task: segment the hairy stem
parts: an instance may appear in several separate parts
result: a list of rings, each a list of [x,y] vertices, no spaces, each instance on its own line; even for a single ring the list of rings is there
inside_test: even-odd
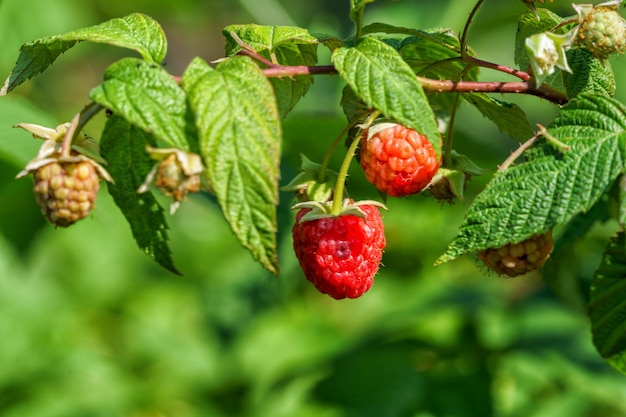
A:
[[[318,180],[318,182],[323,183],[325,178],[327,168],[330,162],[331,157],[341,140],[348,131],[357,124],[360,119],[359,117],[355,117],[346,127],[344,127],[340,133],[333,142],[327,151],[321,164]]]
[[[482,4],[485,0],[478,0],[469,15],[463,30],[460,40],[461,53],[464,58],[466,57],[467,39],[467,35],[471,24],[474,18]]]
[[[362,132],[369,128],[380,114],[381,113],[375,110],[368,118],[364,125],[359,130],[358,134],[353,138],[351,143],[345,156],[339,171],[335,186],[333,200],[331,208],[331,214],[335,215],[339,215],[341,211],[345,184],[350,164],[355,154],[361,138]]]

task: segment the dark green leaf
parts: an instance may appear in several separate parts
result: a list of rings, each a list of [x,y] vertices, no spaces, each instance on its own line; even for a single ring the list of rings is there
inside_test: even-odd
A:
[[[599,96],[581,96],[564,107],[549,131],[552,136],[569,145],[571,150],[562,152],[546,141],[542,141],[526,152],[527,162],[511,167],[496,175],[470,207],[458,234],[438,263],[448,261],[466,252],[500,246],[512,242],[519,242],[535,234],[544,232],[571,219],[579,213],[589,210],[603,193],[605,193],[624,168],[626,132],[626,107],[618,101]]]
[[[531,138],[534,134],[526,115],[523,110],[516,105],[498,100],[481,93],[463,94],[463,96],[467,101],[475,106],[483,115],[494,123],[503,132],[507,134],[511,137],[520,141],[525,141]]]
[[[167,44],[163,30],[156,21],[146,15],[135,13],[122,18],[116,18],[95,26],[85,28],[59,35],[39,39],[22,45],[16,65],[0,91],[0,96],[6,94],[25,81],[39,74],[49,67],[56,59],[60,55],[72,47],[78,42],[83,41],[108,44],[137,51],[143,59],[150,62],[161,63],[166,56]]]
[[[616,89],[616,84],[615,77],[610,62],[606,60],[602,61],[592,55],[587,49],[577,48],[567,51],[568,64],[574,73],[563,72],[563,80],[568,96],[572,98],[584,93],[603,95],[609,97],[614,97]]]
[[[200,148],[207,170],[207,178],[217,197],[225,217],[238,239],[266,269],[277,274],[279,269],[276,250],[276,206],[278,202],[278,190],[281,132],[278,113],[271,85],[254,62],[245,57],[233,57],[222,63],[213,71],[208,71],[188,91],[190,104],[195,115],[200,138]]]
[[[418,75],[433,78],[452,80],[477,80],[478,74],[478,68],[476,67],[468,71],[467,69],[468,65],[463,60],[454,58],[460,58],[460,43],[457,35],[448,29],[439,29],[431,31],[420,31],[419,36],[413,36],[402,41],[400,52],[401,55]]]
[[[154,136],[168,145],[183,150],[189,150],[189,144],[186,135],[186,100],[184,91],[162,67],[134,58],[125,58],[115,63],[108,68],[104,76],[104,82],[90,92],[90,98]]]
[[[146,145],[154,145],[154,138],[117,116],[111,116],[107,121],[100,143],[102,156],[108,162],[107,169],[116,183],[108,184],[109,192],[129,223],[134,237],[140,249],[164,268],[174,273],[179,274],[173,263],[168,243],[167,231],[168,227],[162,209],[150,191],[138,195],[137,190],[143,182],[155,163],[146,152]]]
[[[626,247],[626,238],[624,232],[619,232],[609,243],[600,266],[594,275],[591,287],[591,299],[589,305],[589,314],[591,321],[593,343],[601,356],[622,373],[626,373]]]
[[[424,92],[412,69],[402,58],[396,50],[377,39],[366,37],[353,48],[339,48],[332,54],[332,60],[340,75],[367,106],[378,109],[387,117],[425,134],[436,150],[439,155],[441,151],[441,136],[438,129],[435,117]]]

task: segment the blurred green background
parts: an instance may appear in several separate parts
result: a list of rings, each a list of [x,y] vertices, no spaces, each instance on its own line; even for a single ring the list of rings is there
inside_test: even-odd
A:
[[[41,144],[11,126],[22,121],[52,126],[70,119],[86,102],[89,90],[99,83],[104,69],[127,52],[100,45],[80,44],[60,58],[51,69],[0,100],[0,370],[0,417],[198,417],[202,416],[317,417],[609,417],[626,415],[626,379],[603,362],[593,350],[584,304],[589,283],[613,224],[595,225],[586,239],[568,248],[567,267],[548,265],[547,273],[565,284],[556,289],[565,299],[559,299],[538,273],[510,281],[487,274],[470,255],[433,269],[433,264],[453,237],[466,207],[462,204],[442,205],[422,196],[389,201],[384,217],[388,244],[374,288],[359,300],[336,301],[317,293],[302,275],[291,249],[291,196],[285,193],[279,208],[281,276],[268,275],[237,243],[211,198],[193,195],[169,221],[173,257],[184,276],[175,276],[161,269],[136,248],[127,225],[103,186],[94,215],[69,229],[55,229],[43,220],[33,198],[31,178],[13,180]],[[222,27],[235,23],[295,25],[344,37],[351,34],[347,0],[159,0],[0,0],[0,75],[8,76],[22,43],[141,11],[161,22],[169,39],[168,70],[179,75],[194,55],[212,61],[223,57]],[[337,77],[318,77],[309,93],[284,122],[283,184],[296,173],[301,152],[317,161],[345,123],[339,108],[341,82]],[[367,8],[366,23],[377,21],[418,28],[445,26],[461,32],[473,1],[380,0]],[[519,0],[487,0],[469,34],[469,43],[481,58],[512,65],[516,19],[525,9]],[[473,111],[463,107],[456,126],[455,147],[485,167],[494,168],[518,145]],[[527,110],[531,123],[548,123],[556,109],[534,97],[506,97]],[[355,198],[379,198],[354,165],[348,187]],[[619,99],[626,101],[624,59],[615,61]],[[570,2],[557,0],[549,6],[561,15],[573,14]],[[467,190],[469,200],[479,191],[487,179],[475,179]],[[96,137],[104,121],[97,118],[86,131]],[[508,79],[500,74],[483,71],[483,79]],[[328,63],[328,53],[320,47],[320,63]]]

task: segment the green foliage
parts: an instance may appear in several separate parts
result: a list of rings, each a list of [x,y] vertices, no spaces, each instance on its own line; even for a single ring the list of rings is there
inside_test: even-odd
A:
[[[616,89],[615,77],[609,62],[600,60],[596,58],[586,49],[576,49],[568,51],[568,61],[574,72],[572,74],[565,72],[563,74],[563,81],[569,97],[573,98],[581,94],[592,94],[603,95],[609,97],[614,97]]]
[[[226,49],[226,54],[230,56],[234,55],[242,49],[232,37],[231,33],[233,33],[248,46],[266,58],[277,64],[296,66],[309,66],[317,64],[317,45],[321,40],[302,28],[249,25],[232,25],[226,27],[223,32],[227,40]],[[279,111],[283,119],[287,114],[307,92],[313,82],[313,76],[304,75],[292,78],[275,78],[270,80],[274,89]]]
[[[599,268],[594,275],[591,288],[591,298],[589,306],[593,337],[593,342],[599,353],[621,372],[626,373],[625,359],[626,351],[626,341],[623,330],[626,314],[623,303],[626,292],[625,282],[626,268],[626,260],[625,253],[626,241],[624,232],[620,232],[609,243]]]
[[[490,120],[503,132],[507,134],[511,137],[520,141],[524,141],[533,136],[533,131],[525,113],[519,106],[489,97],[485,94],[467,94],[463,97],[478,109],[484,116]]]
[[[29,121],[55,126],[77,110],[64,107],[84,102],[84,90],[92,101],[80,112],[79,130],[94,136],[113,179],[92,217],[69,229],[44,228],[27,180],[0,182],[0,328],[7,337],[0,345],[0,410],[3,416],[257,416],[400,417],[409,416],[506,417],[543,415],[577,417],[625,415],[623,379],[606,364],[626,374],[623,310],[626,206],[624,175],[626,108],[617,85],[626,81],[617,61],[597,60],[575,44],[567,45],[567,60],[573,73],[557,69],[538,87],[524,43],[529,36],[546,31],[565,34],[577,25],[546,9],[520,14],[512,55],[516,68],[484,61],[448,27],[460,28],[470,9],[463,1],[377,4],[376,17],[389,7],[435,27],[417,28],[375,21],[363,26],[365,7],[374,0],[349,0],[349,15],[357,29],[344,39],[294,26],[239,24],[224,27],[225,57],[214,66],[200,58],[180,63],[180,38],[165,62],[168,41],[158,21],[139,12],[73,31],[24,43],[0,96],[56,64],[61,69],[0,100],[0,178],[10,178],[37,153],[38,143],[8,126]],[[279,181],[315,184],[320,168],[329,169],[317,194],[326,199],[336,182],[342,140],[362,127],[347,124],[339,109],[355,124],[374,111],[425,133],[442,157],[441,173],[454,173],[454,188],[470,205],[443,206],[429,198],[388,199],[385,220],[387,243],[383,266],[372,291],[359,300],[336,303],[315,293],[306,281],[291,250],[292,195],[279,195]],[[156,164],[146,151],[146,145],[197,152],[204,162],[203,193],[188,197],[175,216],[166,216],[154,192],[136,193]],[[485,277],[465,254],[521,240],[553,228],[556,246],[544,270],[514,281]],[[510,7],[525,7],[517,0],[508,6],[477,2],[467,23],[471,42],[494,44]],[[122,58],[110,65],[94,54],[65,65],[57,58],[81,41],[109,44],[139,53],[140,58]],[[0,0],[0,32],[4,42],[32,17],[13,0]],[[224,22],[215,6],[197,1],[199,9],[188,13],[190,23],[208,8],[215,11],[190,37],[204,53],[222,55],[221,48],[205,49],[206,30]],[[352,164],[347,186],[354,200],[373,198],[357,164]],[[543,138],[534,137],[532,124],[546,118],[543,105],[551,102],[558,113]],[[526,93],[545,99],[540,105],[492,97],[490,93]],[[305,15],[323,7],[303,5],[292,12],[302,20],[321,21],[340,13]],[[77,69],[108,66],[100,86]],[[180,19],[193,0],[164,11],[161,20]],[[570,307],[585,311],[590,286],[591,339],[587,317],[571,313]],[[511,147],[528,140],[513,157],[503,162]],[[469,180],[502,164],[495,176]],[[485,119],[458,110],[465,105],[477,110]],[[138,2],[132,9],[158,7],[155,2]],[[92,111],[107,109],[107,119],[99,120]],[[491,169],[481,170],[458,150]],[[301,113],[298,106],[302,102],[316,114]],[[487,134],[486,122],[503,134]],[[148,257],[137,257],[132,240]],[[317,75],[337,75],[316,84]],[[342,102],[329,105],[343,88]],[[176,67],[185,68],[181,77],[170,72]],[[456,19],[436,23],[437,15]],[[106,9],[121,10],[115,0]],[[338,19],[336,33],[346,32]]]
[[[226,218],[239,240],[265,268],[277,274],[279,269],[276,251],[276,212],[275,207],[278,202],[278,189],[281,128],[278,113],[271,86],[258,67],[249,58],[237,57],[222,63],[214,70],[210,70],[190,84],[184,83],[191,109],[195,115],[199,135],[200,151],[207,168],[207,179],[211,188],[215,193]]]
[[[98,25],[63,34],[40,39],[24,44],[21,48],[18,60],[13,70],[0,91],[0,95],[5,95],[19,85],[47,69],[58,57],[79,42],[84,41],[109,44],[137,51],[147,62],[161,63],[166,55],[167,45],[165,36],[160,26],[151,18],[142,14],[133,14],[122,18],[117,18]]]
[[[332,61],[340,75],[355,92],[368,106],[378,109],[385,116],[425,134],[439,155],[441,151],[440,134],[438,130],[434,114],[422,89],[412,70],[400,56],[395,49],[374,38],[365,37],[354,47],[337,49],[333,52]]]
[[[102,156],[109,162],[107,166],[109,172],[114,179],[114,183],[108,185],[109,191],[129,223],[133,235],[140,249],[166,269],[175,273],[179,273],[173,263],[167,241],[167,225],[163,211],[151,192],[139,193],[137,191],[152,168],[154,163],[146,152],[146,146],[155,146],[155,140],[142,130],[133,126],[119,116],[111,116],[107,122],[102,134],[100,145]]]
[[[606,192],[616,178],[624,169],[626,130],[625,106],[617,101],[599,96],[580,96],[564,107],[549,130],[550,135],[567,144],[571,148],[566,151],[555,149],[554,144],[546,141],[527,154],[527,161],[497,174],[469,208],[458,235],[438,262],[444,262],[470,251],[502,246],[510,242],[519,242],[535,234],[543,233],[559,224],[565,223],[578,213],[586,211]]]
[[[523,13],[519,18],[517,31],[515,41],[515,48],[514,59],[519,68],[526,70],[530,65],[528,56],[526,52],[525,42],[528,37],[534,34],[546,31],[549,31],[563,21],[561,17],[547,9],[537,8],[538,17],[530,11]],[[562,29],[556,33],[564,33]]]
[[[188,151],[190,147],[186,132],[186,99],[184,93],[168,73],[161,67],[145,61],[132,58],[125,58],[113,64],[105,71],[103,83],[91,91],[90,96],[94,101],[104,106],[147,132],[152,134],[158,139],[169,146]]]

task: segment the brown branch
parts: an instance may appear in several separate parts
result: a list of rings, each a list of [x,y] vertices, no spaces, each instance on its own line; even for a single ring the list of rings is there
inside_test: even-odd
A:
[[[565,94],[544,84],[539,88],[534,87],[534,83],[524,82],[493,82],[463,81],[455,82],[447,80],[436,80],[422,77],[418,77],[425,91],[437,93],[447,92],[476,93],[506,93],[527,94],[539,97],[560,105],[567,103],[568,99]]]

